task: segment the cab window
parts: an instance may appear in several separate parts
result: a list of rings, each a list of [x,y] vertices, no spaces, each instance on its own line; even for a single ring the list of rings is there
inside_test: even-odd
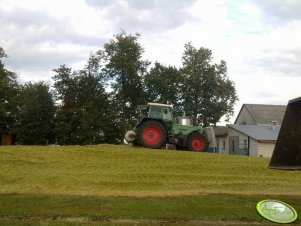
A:
[[[162,108],[158,106],[151,106],[150,113],[150,117],[153,118],[162,118],[161,108],[162,110]]]
[[[163,120],[169,121],[173,120],[172,119],[171,113],[169,108],[164,108],[163,111]]]

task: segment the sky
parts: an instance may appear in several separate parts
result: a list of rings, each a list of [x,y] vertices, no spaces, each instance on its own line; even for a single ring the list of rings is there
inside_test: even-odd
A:
[[[37,81],[50,81],[53,74],[52,70],[64,64],[76,70],[83,68],[90,54],[99,50],[116,34],[123,30],[130,34],[140,33],[139,42],[145,50],[143,58],[153,62],[157,61],[165,65],[180,67],[185,43],[191,42],[193,46],[197,48],[204,47],[212,50],[214,62],[226,61],[228,68],[228,76],[234,82],[239,100],[235,106],[235,113],[230,122],[233,122],[243,104],[287,104],[288,100],[301,96],[301,0],[166,0],[25,0],[0,0],[0,45],[9,57],[3,61],[8,69],[17,73],[20,82]]]

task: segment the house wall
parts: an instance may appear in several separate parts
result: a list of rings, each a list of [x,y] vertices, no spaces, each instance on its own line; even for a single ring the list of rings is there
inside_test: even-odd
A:
[[[246,139],[247,141],[248,137],[247,136],[231,128],[229,128],[228,133],[228,137],[233,136],[239,136],[239,140],[242,141],[240,140],[245,140]]]
[[[229,150],[228,137],[222,137],[218,138],[219,154],[229,154]]]
[[[250,145],[249,152],[249,156],[257,157],[258,155],[259,142],[258,141],[253,139],[254,138],[250,138]]]
[[[235,123],[236,124],[242,124],[251,125],[255,125],[255,122],[251,116],[249,112],[244,105],[241,110],[239,115],[238,115],[236,120]]]
[[[260,142],[251,138],[249,138],[249,155],[252,156],[260,157],[260,156],[269,158],[272,156],[276,141],[272,143]],[[243,105],[241,110],[234,124],[252,125],[256,125],[256,123],[247,109],[245,105]],[[223,153],[227,154],[231,154],[231,150],[229,150],[230,145],[229,144],[229,140],[231,136],[238,136],[239,138],[239,144],[242,145],[244,141],[244,140],[248,140],[248,136],[245,135],[229,127],[228,131],[227,144],[227,149],[229,149]],[[273,120],[273,118],[270,119]]]
[[[254,139],[250,137],[249,140],[249,156],[258,157],[260,156],[265,157],[271,157],[275,146],[275,143],[261,143]],[[229,128],[228,137],[226,138],[227,150],[224,150],[223,154],[231,154],[229,143],[229,137],[234,136],[238,136],[239,138],[239,143],[240,147],[243,147],[244,145],[245,139],[247,143],[248,141],[248,136],[245,135],[233,129]]]
[[[272,155],[275,147],[275,143],[265,143],[259,142],[258,145],[258,155],[256,156],[271,158]]]
[[[248,141],[248,136],[245,135],[231,128],[230,127],[228,131],[227,146],[228,149],[227,154],[234,154],[232,153],[231,153],[229,139],[230,141],[230,137],[238,137],[239,143],[239,147],[244,147],[245,143],[246,145]]]
[[[273,151],[275,147],[275,143],[267,143],[259,142],[256,140],[250,137],[249,140],[250,144],[249,145],[249,156],[258,157],[264,157],[271,158]],[[248,136],[245,135],[237,131],[230,128],[229,129],[228,138],[226,138],[227,150],[225,150],[221,153],[224,154],[231,154],[229,148],[230,148],[229,143],[229,137],[234,136],[238,136],[239,138],[239,145],[242,147],[244,143],[244,139],[248,141]]]

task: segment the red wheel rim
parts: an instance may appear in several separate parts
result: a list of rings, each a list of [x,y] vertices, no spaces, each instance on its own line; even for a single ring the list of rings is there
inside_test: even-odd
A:
[[[153,126],[148,126],[150,127],[145,128],[143,132],[143,138],[145,143],[152,145],[156,144],[160,141],[161,137],[161,133],[159,129],[158,128]]]
[[[196,137],[192,139],[191,144],[193,150],[196,151],[200,151],[204,148],[205,144],[204,140],[203,139],[199,137]]]

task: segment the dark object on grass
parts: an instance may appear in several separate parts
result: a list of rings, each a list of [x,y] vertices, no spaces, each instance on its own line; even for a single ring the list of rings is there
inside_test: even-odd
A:
[[[282,124],[275,147],[270,163],[269,168],[277,169],[294,170],[301,170],[301,97],[290,100],[288,103]]]

